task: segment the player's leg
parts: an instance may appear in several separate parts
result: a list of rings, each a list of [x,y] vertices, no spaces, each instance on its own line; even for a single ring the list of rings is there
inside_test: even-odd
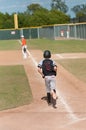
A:
[[[58,98],[57,97],[56,90],[56,80],[55,76],[51,76],[50,84],[51,94],[54,99]]]
[[[22,53],[24,59],[24,46],[22,46]]]
[[[51,103],[51,96],[49,84],[49,80],[46,76],[45,79],[45,83],[47,94],[47,102],[49,106]]]
[[[51,105],[51,96],[50,92],[47,92],[47,99],[48,105]]]
[[[56,102],[57,98],[56,89],[56,80],[54,75],[53,77],[52,75],[50,84],[51,88],[50,86],[51,90],[51,93],[53,106],[55,108],[57,108],[57,103]]]
[[[25,60],[27,57],[27,49],[25,45],[23,48],[23,54]]]

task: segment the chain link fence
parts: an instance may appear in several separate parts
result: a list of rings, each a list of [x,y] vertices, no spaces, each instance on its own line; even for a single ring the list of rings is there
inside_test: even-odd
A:
[[[6,30],[4,29],[0,30],[0,40],[18,39],[20,39],[21,35],[24,35],[26,39],[32,39],[45,38],[57,40],[60,39],[86,39],[86,23],[73,23],[69,24],[61,24],[57,25],[45,26],[28,28],[12,29],[6,29]]]

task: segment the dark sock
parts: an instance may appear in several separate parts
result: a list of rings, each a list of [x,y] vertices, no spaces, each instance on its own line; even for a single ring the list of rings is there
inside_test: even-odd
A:
[[[50,103],[51,103],[51,94],[49,93],[47,93],[47,102]]]
[[[56,90],[54,89],[53,90],[56,94]]]

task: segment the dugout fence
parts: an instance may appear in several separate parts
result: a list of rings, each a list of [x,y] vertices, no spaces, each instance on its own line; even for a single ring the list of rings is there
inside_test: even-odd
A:
[[[7,30],[3,29],[5,30],[1,29],[0,32],[0,40],[18,39],[20,39],[21,35],[24,35],[26,39],[30,39],[45,38],[58,40],[59,39],[86,39],[86,23],[74,23],[72,24],[62,24],[54,25],[46,26],[34,27],[30,28],[32,27],[28,28],[30,27],[26,28],[12,29],[5,29]]]

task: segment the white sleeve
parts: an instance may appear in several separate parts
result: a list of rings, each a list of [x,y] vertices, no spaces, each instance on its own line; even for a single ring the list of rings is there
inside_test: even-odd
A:
[[[42,66],[43,60],[42,60],[38,63],[38,67],[42,68]]]
[[[53,61],[53,66],[57,66],[55,61]]]

